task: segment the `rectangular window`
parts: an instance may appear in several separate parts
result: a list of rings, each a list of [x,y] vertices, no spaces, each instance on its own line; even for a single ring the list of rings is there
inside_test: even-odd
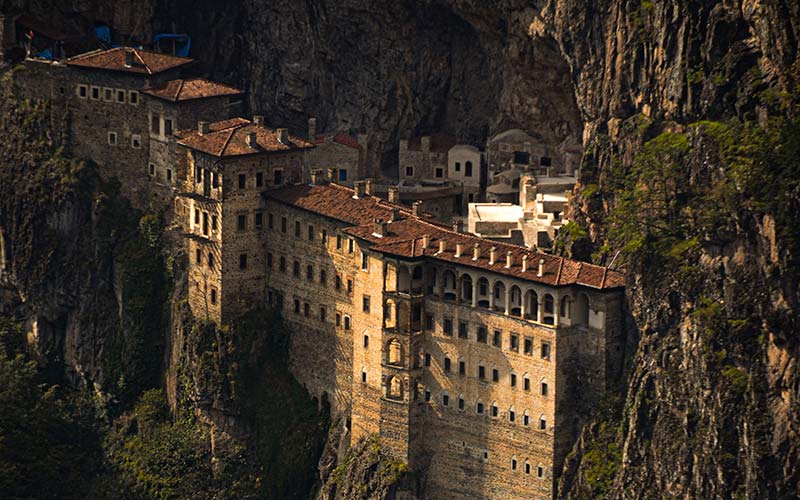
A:
[[[352,254],[353,252],[354,254],[354,240],[351,238],[349,238],[348,241],[348,253]]]
[[[212,171],[209,173],[211,180],[211,184],[214,189],[215,189],[219,188],[219,174]]]
[[[510,350],[517,352],[518,352],[519,348],[518,341],[518,335],[514,334],[510,334]]]
[[[171,182],[173,178],[172,169],[168,168],[167,167],[166,174],[166,180],[169,182]]]
[[[325,322],[326,320],[327,311],[325,306],[320,306],[320,321]]]
[[[540,165],[543,167],[548,167],[552,165],[552,159],[549,157],[544,156],[540,158]]]
[[[502,345],[502,332],[499,330],[495,330],[493,333],[493,346],[496,347],[500,348]]]
[[[340,290],[341,288],[341,278],[338,274],[335,278],[335,288],[336,290]]]
[[[465,404],[465,402],[463,398],[459,397],[458,400],[458,409],[460,410],[464,410]]]
[[[256,175],[256,187],[263,187],[263,173],[261,172],[257,172]]]
[[[125,103],[126,101],[126,91],[121,89],[117,89],[116,92],[116,102],[119,103]]]
[[[112,146],[116,146],[117,144],[117,133],[115,132],[108,132],[108,144]]]
[[[323,229],[321,232],[321,241],[323,245],[327,244],[327,230]]]
[[[499,382],[499,370],[495,368],[495,369],[492,370],[492,381],[496,383]]]
[[[369,260],[368,256],[366,252],[362,252],[361,259],[361,270],[364,271],[368,271],[369,267]]]
[[[341,325],[342,316],[340,312],[336,312],[335,315],[335,323],[336,327],[340,327]]]
[[[327,273],[324,269],[320,271],[320,284],[325,285],[326,285],[327,281]]]
[[[458,337],[462,339],[468,339],[468,326],[466,322],[459,322],[458,331]]]
[[[431,354],[429,353],[425,353],[424,358],[424,363],[426,367],[430,367],[431,365]]]
[[[466,363],[463,361],[459,361],[459,374],[462,375],[466,375]]]
[[[454,168],[455,172],[460,172],[461,166],[460,162],[455,162],[455,166]]]
[[[279,169],[276,169],[273,173],[273,183],[275,186],[279,186],[283,184],[283,171]]]
[[[160,132],[160,118],[158,115],[154,115],[152,116],[151,117],[151,121],[150,132],[154,134],[159,134]],[[200,167],[195,167],[198,168]]]
[[[313,241],[315,233],[313,225],[308,225],[307,231],[307,235],[308,241]]]
[[[294,312],[295,314],[299,314],[300,312],[300,302],[298,299],[294,299]]]
[[[209,220],[208,213],[204,212],[203,213],[203,234],[207,236],[209,233]]]
[[[346,330],[350,330],[351,328],[351,320],[350,316],[346,315],[344,317],[344,329]]]
[[[548,384],[545,382],[541,382],[540,391],[541,395],[543,396],[547,396],[548,394]]]
[[[168,137],[172,135],[173,133],[173,120],[171,119],[164,119],[164,136]]]
[[[92,100],[100,100],[100,93],[101,89],[100,88],[96,86],[92,86],[91,89],[91,93],[90,95]]]
[[[546,342],[542,342],[541,347],[541,358],[549,360],[550,358],[550,344]]]
[[[361,379],[362,383],[366,383],[367,381],[367,373],[364,371],[362,371],[361,375]]]
[[[312,265],[308,265],[307,267],[306,274],[306,278],[309,282],[313,281],[313,267]]]
[[[369,346],[369,337],[368,335],[364,335],[363,338],[363,346],[366,350]]]
[[[301,234],[301,225],[299,221],[297,221],[295,222],[295,226],[294,233],[295,237],[300,238]]]
[[[477,340],[478,342],[486,344],[488,340],[488,333],[486,328],[484,327],[479,327],[477,331]]]
[[[449,404],[449,397],[446,393],[442,396],[442,400],[443,406],[448,406]]]
[[[255,227],[258,228],[262,228],[263,226],[263,213],[261,212],[256,212],[255,215]]]
[[[209,253],[208,256],[207,261],[209,269],[213,269],[214,267],[214,261],[215,263],[214,255],[213,253]]]
[[[434,319],[433,315],[429,314],[425,314],[425,327],[428,331],[432,331],[434,328]]]
[[[214,305],[217,303],[217,293],[216,289],[212,288],[211,289],[210,293],[211,297],[211,304]]]
[[[346,169],[342,168],[338,170],[339,181],[342,182],[346,182],[348,179],[348,173]]]
[[[348,294],[352,294],[353,292],[353,281],[352,279],[348,279],[347,282],[347,292]]]
[[[199,264],[202,262],[202,253],[200,248],[196,249],[196,263]]]
[[[485,379],[486,374],[485,373],[485,367],[483,366],[479,366],[478,371],[478,376],[481,380]]]
[[[370,296],[366,295],[365,294],[362,298],[362,311],[366,313],[370,313]]]
[[[431,400],[431,392],[428,390],[426,390],[425,393],[425,401],[428,402]]]
[[[408,177],[412,177],[414,173],[414,168],[411,166],[406,166],[405,170],[406,174],[404,174]]]
[[[246,230],[246,216],[245,214],[241,214],[237,216],[237,229],[238,231],[242,231]]]
[[[138,105],[139,103],[139,92],[134,90],[130,90],[128,94],[128,103],[131,105]]]
[[[76,94],[77,96],[82,99],[86,99],[88,96],[88,86],[84,84],[79,84],[77,85]]]
[[[338,234],[337,233],[336,240],[336,249],[341,250],[342,248],[342,236]]]
[[[443,333],[448,336],[452,336],[453,330],[453,324],[451,319],[450,319],[445,318],[443,322]]]
[[[300,275],[300,262],[296,260],[293,263],[293,274],[295,277],[299,277]]]
[[[198,225],[200,224],[200,215],[201,213],[199,209],[195,208],[194,211],[194,216],[195,214],[194,221],[197,226]]]
[[[273,264],[273,254],[271,253],[267,253],[267,266],[270,270],[272,268]]]
[[[131,136],[131,147],[135,149],[141,149],[142,146],[141,141],[141,136],[135,134]]]
[[[285,216],[281,218],[281,232],[286,233],[287,231],[287,220]]]
[[[523,380],[523,389],[526,391],[530,391],[530,379],[526,377]]]
[[[285,272],[286,270],[286,261],[285,257],[281,256],[279,260],[279,269],[281,272]]]
[[[274,229],[274,217],[272,213],[269,213],[268,216],[268,228],[270,229]]]
[[[472,163],[471,161],[467,161],[465,164],[465,171],[464,173],[465,177],[471,177],[472,175]]]
[[[533,339],[530,338],[525,336],[523,346],[523,350],[524,354],[528,355],[532,355],[533,353]]]
[[[435,177],[438,178],[443,178],[443,168],[439,167],[436,167],[435,172]]]
[[[517,383],[517,379],[516,374],[512,373],[510,375],[510,386],[512,387],[516,387]]]
[[[247,268],[247,254],[240,254],[239,259],[239,268],[243,270]]]
[[[451,368],[451,362],[450,358],[446,357],[444,359],[444,371],[446,372],[450,372]]]
[[[149,175],[154,177],[156,174],[156,167],[154,163],[150,163],[149,166]]]
[[[108,102],[113,101],[113,96],[114,92],[113,89],[109,88],[104,88],[103,91],[103,100]]]
[[[246,186],[246,174],[239,174],[238,177],[238,188],[243,190]]]

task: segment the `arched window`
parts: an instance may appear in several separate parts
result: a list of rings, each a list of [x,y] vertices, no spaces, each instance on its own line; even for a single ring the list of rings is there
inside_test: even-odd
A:
[[[393,339],[389,342],[388,357],[388,363],[394,365],[401,365],[403,356],[402,351],[402,347],[398,339]]]
[[[531,472],[531,467],[530,463],[526,460],[525,459],[524,466],[524,470],[525,474],[530,474]]]
[[[547,425],[546,418],[544,414],[541,414],[539,420],[539,430],[545,430],[547,429]]]
[[[546,379],[542,379],[540,382],[540,395],[543,396],[547,396],[549,391],[549,389],[548,384]]]
[[[589,314],[589,300],[587,294],[583,293],[579,293],[576,300],[575,307],[575,312],[574,317],[573,324],[578,325],[584,325],[588,324]]]
[[[530,391],[531,387],[531,383],[529,375],[526,372],[523,376],[523,389],[526,391]]]
[[[459,394],[458,399],[458,409],[462,411],[465,409],[465,400],[463,394]]]
[[[505,312],[505,284],[501,281],[497,281],[493,287],[494,301],[494,310]]]
[[[485,411],[484,409],[484,405],[479,399],[476,404],[476,413],[480,415],[483,415]]]
[[[517,471],[517,460],[515,456],[512,456],[511,463],[511,469],[515,471],[516,469]]]
[[[529,414],[527,410],[526,409],[523,413],[523,425],[525,426],[529,426],[530,424],[530,418]]]
[[[526,318],[531,320],[538,321],[538,317],[539,301],[538,296],[536,292],[532,290],[528,290],[525,297],[526,305]]]
[[[467,301],[471,301],[473,297],[473,284],[471,276],[468,274],[464,274],[461,279],[462,286],[461,289],[461,294],[462,300]]]
[[[444,392],[442,396],[442,403],[445,407],[449,406],[449,394],[446,392]]]
[[[544,302],[543,306],[544,310],[544,317],[542,318],[542,322],[550,325],[554,324],[554,300],[551,294],[545,294],[544,297]]]
[[[537,477],[539,478],[543,478],[544,476],[544,468],[540,463],[537,467]]]
[[[494,417],[498,417],[499,415],[499,408],[496,401],[493,401],[491,407],[491,416]]]
[[[489,282],[487,278],[482,277],[478,281],[478,298],[477,305],[480,307],[489,308]]]
[[[509,300],[510,298],[510,311],[511,315],[521,317],[522,294],[520,288],[515,285],[510,288]]]
[[[449,300],[455,300],[456,296],[456,279],[455,275],[452,271],[448,270],[444,272],[442,277],[444,290],[443,291],[444,295],[444,299]]]
[[[509,422],[514,423],[516,419],[516,414],[515,410],[513,406],[511,406],[508,411],[508,418]]]
[[[387,384],[387,397],[394,399],[403,399],[403,384],[399,377],[391,376]]]
[[[560,316],[566,318],[571,318],[571,299],[568,295],[562,298],[560,306]]]

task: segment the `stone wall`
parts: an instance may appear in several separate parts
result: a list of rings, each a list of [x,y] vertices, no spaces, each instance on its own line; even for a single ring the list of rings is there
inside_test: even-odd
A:
[[[327,173],[329,168],[333,168],[337,169],[335,181],[339,184],[352,186],[354,181],[365,179],[365,169],[363,149],[355,149],[349,146],[333,141],[333,135],[326,135],[323,143],[316,144],[316,147],[307,153],[307,163],[308,173],[318,168]],[[347,178],[342,180],[339,175],[339,171],[344,168],[347,172]]]

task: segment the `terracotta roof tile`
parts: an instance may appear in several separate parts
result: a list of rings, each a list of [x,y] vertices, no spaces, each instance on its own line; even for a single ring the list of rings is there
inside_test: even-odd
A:
[[[451,136],[445,133],[435,133],[430,135],[430,151],[438,153],[446,153],[456,144],[456,140]],[[414,151],[422,151],[422,136],[409,138],[408,145],[408,149]]]
[[[523,247],[480,238],[470,234],[454,232],[445,226],[412,216],[409,210],[388,203],[378,198],[370,196],[353,199],[354,190],[333,184],[312,186],[298,185],[267,191],[265,197],[353,225],[344,232],[373,244],[372,249],[379,252],[404,258],[427,258],[449,262],[554,286],[580,285],[601,289],[624,287],[624,275],[598,266],[530,250]],[[386,224],[386,231],[382,237],[375,234],[375,219],[390,220],[393,207],[399,209],[401,216],[400,220]],[[496,247],[496,263],[489,265],[490,250]],[[509,251],[512,256],[512,266],[506,269],[506,257]],[[428,248],[423,248],[422,239],[425,235],[430,238]],[[479,250],[479,258],[473,261],[473,251],[477,243]],[[456,246],[459,242],[462,246],[462,254],[456,258]],[[543,275],[538,277],[539,259],[543,261]],[[445,241],[445,252],[439,253],[439,241]],[[527,257],[527,271],[522,271],[523,255]]]
[[[321,144],[325,143],[327,138],[333,136],[332,141],[349,147],[355,149],[360,150],[361,146],[359,143],[357,138],[345,133],[337,132],[329,133],[317,135],[315,139],[312,142],[316,144]]]
[[[120,47],[107,50],[89,52],[74,57],[67,60],[67,64],[72,66],[152,75],[189,64],[194,60],[190,58],[184,58],[126,47]],[[133,65],[126,65],[126,53],[133,53]]]
[[[178,143],[186,147],[218,157],[226,157],[268,153],[283,152],[310,148],[315,147],[311,143],[293,136],[288,136],[288,143],[283,143],[278,140],[277,131],[262,125],[258,125],[241,117],[210,124],[209,132],[201,135],[198,130],[186,130],[176,133],[179,139]],[[250,147],[246,142],[247,135],[252,132],[256,134],[256,148]]]
[[[182,79],[168,81],[165,86],[158,88],[144,90],[143,92],[149,95],[173,102],[185,101],[205,98],[225,96],[234,96],[244,94],[242,90],[216,82],[200,78]]]

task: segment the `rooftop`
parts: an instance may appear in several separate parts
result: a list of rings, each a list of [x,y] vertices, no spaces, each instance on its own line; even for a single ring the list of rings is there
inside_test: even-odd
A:
[[[67,60],[67,64],[71,66],[150,75],[156,74],[193,63],[193,59],[179,57],[136,49],[131,47],[119,47],[113,49],[93,51],[73,57]]]
[[[344,232],[369,242],[373,251],[404,258],[427,258],[490,271],[552,286],[580,285],[600,289],[611,289],[625,286],[623,274],[602,267],[530,250],[520,246],[488,240],[468,234],[455,232],[444,226],[412,215],[408,209],[373,196],[354,197],[354,190],[335,184],[311,185],[304,184],[270,190],[265,193],[266,198],[352,225]],[[375,220],[390,221],[393,209],[399,210],[400,219],[386,225],[387,231],[380,237],[375,232]],[[497,251],[497,262],[489,266],[489,251],[494,246]],[[513,266],[505,268],[505,257],[508,252],[512,254]],[[539,259],[544,259],[544,272],[542,276],[537,276]],[[473,261],[473,250],[476,244],[480,249],[480,258]],[[462,244],[462,255],[456,258],[455,253],[457,243]],[[445,241],[445,252],[438,253],[439,241]],[[527,257],[527,271],[522,270],[522,256]],[[423,248],[423,236],[431,238],[427,248]]]
[[[286,141],[282,143],[278,137],[278,131],[242,118],[236,118],[210,124],[208,132],[201,134],[198,129],[180,131],[176,133],[180,145],[217,157],[230,157],[269,153],[277,153],[310,148],[315,146],[304,140],[287,134]],[[248,145],[247,138],[250,133],[255,133],[255,145]]]
[[[242,90],[216,82],[200,78],[195,78],[191,79],[182,79],[172,80],[166,83],[163,87],[150,89],[144,91],[146,94],[172,102],[186,101],[190,100],[214,97],[227,96],[236,96],[244,93]]]
[[[319,134],[311,141],[317,144],[322,144],[326,142],[329,137],[332,141],[355,149],[360,150],[361,148],[357,138],[345,133],[339,132],[330,132],[332,133]]]
[[[437,153],[447,153],[451,147],[453,147],[456,143],[455,139],[450,135],[443,133],[435,133],[425,137],[430,137],[430,151]],[[413,137],[408,140],[408,150],[417,151],[422,151],[422,140],[423,136],[416,136],[418,137]]]
[[[473,212],[476,220],[483,222],[494,222],[517,221],[524,217],[524,211],[521,206],[509,203],[472,203],[469,205],[472,216]]]

